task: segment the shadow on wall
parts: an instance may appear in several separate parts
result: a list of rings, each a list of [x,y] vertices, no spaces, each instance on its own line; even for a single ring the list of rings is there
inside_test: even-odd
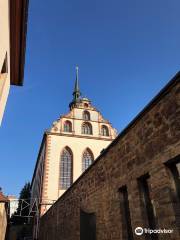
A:
[[[32,225],[28,224],[24,224],[26,225],[9,225],[7,231],[7,235],[6,240],[32,240]]]

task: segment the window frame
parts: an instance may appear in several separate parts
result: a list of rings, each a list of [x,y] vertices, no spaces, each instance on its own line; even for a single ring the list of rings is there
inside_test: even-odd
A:
[[[134,239],[133,235],[132,224],[131,214],[130,207],[129,195],[127,186],[125,185],[121,187],[120,187],[118,191],[119,195],[119,205],[121,213],[121,218],[122,230],[122,235],[123,239],[133,240]]]
[[[83,151],[82,158],[82,172],[83,172],[92,164],[94,160],[94,156],[92,152],[89,148],[87,148]],[[85,157],[84,158],[85,154],[90,154],[88,155],[92,158],[90,159],[86,158]],[[87,162],[88,159],[88,164]],[[91,160],[91,163],[90,161]]]
[[[105,125],[101,125],[101,135],[106,137],[109,136],[109,128]],[[105,133],[105,134],[104,135],[104,133]]]
[[[86,110],[84,110],[82,116],[83,120],[88,121],[92,120],[91,119],[90,112]],[[86,118],[86,116],[87,116],[87,117]]]
[[[66,132],[72,132],[72,122],[68,120],[66,120],[63,125],[63,131]],[[69,125],[69,131],[65,128],[68,127]]]
[[[87,122],[83,122],[81,128],[81,133],[85,135],[93,135],[93,131],[91,123]],[[87,126],[86,128],[84,127]]]
[[[156,210],[154,204],[154,199],[152,198],[151,189],[151,181],[149,173],[147,173],[137,178],[137,180],[139,195],[140,199],[141,215],[144,220],[145,226],[143,227],[147,227],[151,229],[156,229],[157,227],[157,219]],[[151,238],[155,240],[159,238],[158,237],[157,234],[153,233]]]
[[[71,149],[67,146],[63,148],[60,155],[60,162],[59,169],[60,167],[59,180],[59,186],[60,190],[66,190],[72,185],[73,181],[73,154]],[[68,159],[66,154],[66,156],[62,154],[65,154],[65,150],[67,155],[68,152],[69,156],[69,159]],[[66,169],[63,169],[65,168],[66,166]],[[66,173],[65,171],[66,170]]]

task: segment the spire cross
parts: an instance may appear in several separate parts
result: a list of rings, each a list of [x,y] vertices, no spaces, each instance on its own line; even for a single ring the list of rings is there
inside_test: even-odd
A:
[[[80,67],[76,66],[76,76],[78,80],[78,74],[79,68]]]

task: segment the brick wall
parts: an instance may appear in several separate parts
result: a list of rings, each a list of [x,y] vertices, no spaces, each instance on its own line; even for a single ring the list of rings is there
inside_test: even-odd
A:
[[[39,240],[49,239],[74,240],[80,240],[80,210],[89,213],[94,213],[96,217],[96,240],[123,240],[130,239],[127,234],[127,219],[128,215],[126,211],[124,216],[123,209],[123,189],[127,188],[127,194],[129,206],[129,220],[128,228],[132,229],[134,239],[143,239],[150,235],[135,236],[134,229],[138,226],[148,228],[148,214],[154,214],[155,223],[157,228],[162,228],[173,229],[173,233],[169,234],[159,234],[157,239],[180,239],[180,211],[178,194],[173,176],[169,166],[174,163],[177,163],[180,158],[180,72],[174,78],[127,127],[112,143],[91,166],[71,187],[47,212],[41,219],[40,224],[40,233]],[[143,190],[139,187],[141,182],[146,181],[148,188],[148,195],[151,200],[151,204],[145,209],[142,194]],[[142,180],[142,176],[148,176],[148,179]],[[148,211],[152,206],[153,210]]]

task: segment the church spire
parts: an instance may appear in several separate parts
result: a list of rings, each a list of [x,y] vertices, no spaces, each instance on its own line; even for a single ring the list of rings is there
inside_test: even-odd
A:
[[[74,90],[73,94],[74,98],[73,100],[75,101],[78,100],[81,94],[79,89],[79,85],[78,72],[79,69],[77,65],[76,67],[76,77]]]

